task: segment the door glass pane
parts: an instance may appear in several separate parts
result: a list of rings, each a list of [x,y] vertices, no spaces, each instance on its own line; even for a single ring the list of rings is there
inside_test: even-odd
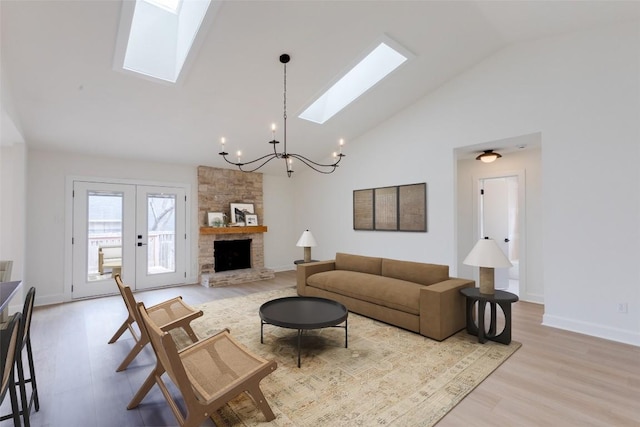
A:
[[[148,194],[147,197],[148,218],[147,243],[147,274],[158,274],[171,272],[175,272],[175,257],[176,243],[175,239],[176,221],[175,209],[176,207],[176,195]]]
[[[103,192],[89,191],[88,196],[88,237],[87,252],[88,262],[87,281],[94,281],[111,279],[116,273],[121,273],[122,263],[122,229],[123,207],[123,192]]]

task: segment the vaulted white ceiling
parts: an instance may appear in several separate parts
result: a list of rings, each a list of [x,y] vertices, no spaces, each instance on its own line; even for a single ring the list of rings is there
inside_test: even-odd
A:
[[[202,43],[177,85],[149,81],[113,69],[122,1],[1,1],[2,117],[9,117],[15,126],[1,126],[2,143],[18,141],[17,130],[30,147],[116,157],[223,166],[219,153],[219,137],[226,136],[228,151],[242,150],[247,159],[268,153],[271,122],[282,123],[282,66],[278,59],[281,52],[292,55],[287,67],[288,103],[288,149],[320,160],[333,151],[339,138],[351,141],[470,67],[504,47],[532,39],[640,18],[640,2],[569,2],[399,1],[228,1],[216,3],[217,11],[203,38]],[[322,126],[296,118],[300,112],[385,34],[412,53],[414,57]],[[268,171],[282,171],[281,165]]]

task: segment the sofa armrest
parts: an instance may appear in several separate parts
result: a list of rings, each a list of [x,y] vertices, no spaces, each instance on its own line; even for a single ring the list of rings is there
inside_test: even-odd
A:
[[[325,271],[335,270],[335,260],[330,260],[328,261],[323,261],[299,264],[297,266],[297,291],[298,295],[302,296],[306,295],[305,291],[306,283],[307,278],[313,274]]]
[[[466,309],[464,296],[460,293],[460,289],[476,286],[473,280],[457,278],[451,278],[448,280],[424,287],[420,290],[420,334],[439,341],[443,340],[454,334],[466,326]]]

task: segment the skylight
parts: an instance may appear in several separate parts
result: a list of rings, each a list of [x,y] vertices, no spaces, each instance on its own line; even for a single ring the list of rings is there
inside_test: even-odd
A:
[[[344,108],[384,78],[408,59],[408,57],[391,47],[383,41],[369,54],[304,111],[299,118],[322,124]]]
[[[174,83],[178,80],[210,6],[212,0],[136,0],[132,8],[130,2],[124,2],[116,57],[116,61],[122,69],[141,74],[146,77]]]
[[[143,0],[151,4],[169,11],[175,14],[178,13],[178,10],[182,1],[183,0]]]

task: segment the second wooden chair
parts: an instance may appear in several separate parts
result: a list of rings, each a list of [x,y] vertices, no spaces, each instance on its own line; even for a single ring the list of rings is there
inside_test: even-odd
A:
[[[194,427],[199,426],[230,400],[246,391],[268,422],[276,418],[260,387],[260,381],[277,368],[276,362],[267,360],[253,353],[232,338],[228,330],[210,336],[179,350],[170,334],[155,326],[145,308],[143,303],[138,303],[142,322],[139,327],[146,328],[157,357],[157,364],[126,408],[131,409],[137,407],[156,383],[159,387],[181,427]],[[162,377],[165,372],[181,393],[184,405],[184,415],[178,402],[172,395]]]

